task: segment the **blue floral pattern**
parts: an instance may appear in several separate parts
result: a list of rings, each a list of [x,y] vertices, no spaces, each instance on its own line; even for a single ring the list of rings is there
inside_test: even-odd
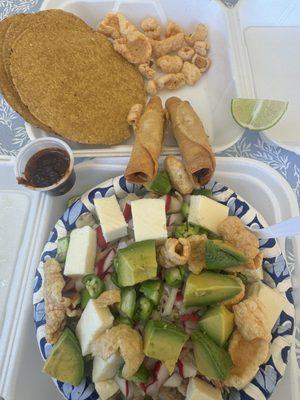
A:
[[[275,287],[285,295],[287,299],[286,306],[273,330],[270,357],[266,364],[261,366],[256,376],[248,386],[241,391],[231,390],[226,399],[231,400],[239,399],[244,400],[259,398],[269,398],[277,383],[282,377],[287,363],[294,330],[294,308],[290,275],[284,258],[279,247],[274,239],[260,240],[260,248],[264,254],[263,266],[264,270],[264,282],[270,286]],[[41,261],[36,272],[33,298],[35,327],[38,343],[42,357],[46,359],[51,350],[52,346],[47,343],[45,337],[45,309],[42,291],[43,281],[43,264],[46,259],[56,256],[57,248],[57,240],[75,227],[76,220],[84,213],[88,211],[94,212],[94,198],[109,196],[113,194],[121,198],[132,192],[139,193],[141,187],[127,183],[123,175],[111,179],[90,190],[68,208],[56,224],[51,233],[41,256]],[[230,207],[231,214],[239,216],[247,226],[265,226],[265,221],[245,200],[230,189],[216,182],[210,182],[206,187],[212,189],[215,199]],[[54,380],[57,387],[67,400],[97,400],[98,396],[93,384],[89,379],[84,379],[79,386],[75,387],[65,383]]]

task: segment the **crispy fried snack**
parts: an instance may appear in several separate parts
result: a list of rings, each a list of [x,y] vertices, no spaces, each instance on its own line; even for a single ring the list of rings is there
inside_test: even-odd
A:
[[[123,379],[128,379],[134,375],[142,363],[144,358],[142,337],[138,332],[127,325],[123,324],[115,326],[108,330],[98,338],[92,346],[92,354],[97,355],[104,359],[109,358],[114,352],[120,351],[120,353],[125,362],[122,372]]]
[[[244,338],[249,341],[256,339],[263,339],[268,342],[271,340],[271,334],[269,325],[268,316],[265,309],[263,304],[258,298],[252,299],[253,298],[248,298],[238,304],[234,305],[233,310],[235,319],[235,323],[238,329]]]
[[[252,379],[257,372],[260,365],[266,361],[269,353],[269,343],[262,339],[257,339],[250,341],[246,341],[240,333],[236,329],[231,337],[229,345],[229,352],[234,365],[228,378],[224,382],[226,386],[233,387],[239,390],[243,389]]]
[[[201,76],[201,72],[199,68],[194,64],[190,62],[186,61],[185,61],[183,65],[182,72],[183,73],[185,78],[185,82],[189,85],[192,86],[199,80]]]
[[[62,274],[62,270],[60,264],[54,259],[48,259],[44,265],[44,280],[43,293],[45,302],[46,320],[46,339],[48,343],[53,344],[57,342],[65,326],[66,320],[66,310],[71,304],[71,299],[62,296],[62,291],[65,285],[65,281]]]
[[[200,54],[195,54],[192,58],[192,63],[195,64],[196,67],[199,68],[200,72],[202,73],[204,72],[210,67],[211,61],[208,57],[204,57],[199,55]]]
[[[158,261],[159,265],[166,268],[170,268],[175,266],[184,265],[187,263],[190,256],[191,248],[190,244],[188,240],[184,238],[174,239],[176,238],[168,238],[164,244],[164,245],[159,248],[158,253]]]
[[[172,21],[169,21],[166,28],[166,36],[167,38],[175,35],[179,33],[184,33],[184,31],[182,27],[178,24]]]
[[[185,85],[185,78],[183,72],[178,72],[180,73],[170,73],[162,76],[157,79],[156,82],[157,88],[160,89],[166,88],[170,90],[175,90]]]
[[[166,157],[164,162],[164,166],[168,174],[171,181],[172,185],[179,193],[183,195],[189,194],[194,190],[194,185],[182,161],[177,159],[175,156],[170,155]]]
[[[199,41],[204,41],[207,39],[208,31],[207,27],[206,26],[202,24],[198,24],[195,29],[193,33],[189,35],[185,35],[185,40],[187,44],[192,45],[196,42]]]
[[[121,37],[119,19],[119,13],[117,13],[109,12],[105,17],[103,21],[99,24],[98,29],[104,35],[113,39],[117,39]]]
[[[206,57],[209,47],[208,43],[205,41],[196,41],[194,44],[194,49],[196,53],[197,54],[203,57]]]
[[[177,73],[181,71],[183,65],[183,61],[182,60],[179,56],[173,55],[166,55],[159,57],[156,62],[159,68],[165,73]]]
[[[143,105],[141,104],[136,104],[132,106],[128,114],[127,120],[128,124],[134,127],[136,127],[139,121],[142,114],[143,109]]]
[[[173,35],[165,39],[161,40],[151,40],[152,47],[153,51],[154,58],[158,58],[169,53],[178,51],[183,45],[184,41],[184,33],[181,32]]]
[[[166,103],[166,107],[169,113],[173,129],[173,132],[181,152],[184,164],[186,169],[191,176],[193,181],[196,186],[204,185],[210,180],[215,170],[216,164],[215,157],[207,138],[204,128],[200,119],[188,101],[183,101],[176,97],[170,97]]]
[[[157,173],[158,169],[158,161],[162,146],[164,134],[164,120],[165,116],[160,97],[154,96],[156,97],[151,98],[146,107],[144,113],[137,124],[135,141],[129,162],[125,171],[125,176],[128,181],[134,183],[145,183],[153,180]]]
[[[200,235],[193,235],[187,238],[187,239],[190,244],[191,250],[190,255],[188,261],[188,267],[191,272],[195,274],[199,274],[203,269],[205,266],[205,241],[207,240],[207,236],[204,234]]]
[[[158,39],[160,38],[161,32],[161,27],[159,23],[156,18],[152,17],[151,17],[144,19],[141,23],[141,28],[143,29],[144,33],[148,38],[157,40]]]
[[[138,65],[138,69],[139,71],[143,76],[144,77],[148,79],[153,79],[155,75],[156,71],[154,65],[154,63],[150,60],[149,62],[141,64]]]
[[[133,64],[140,64],[147,63],[150,59],[152,51],[152,48],[148,38],[143,34],[136,30],[134,31],[130,31],[127,35],[115,40],[113,44],[114,49],[124,57],[128,61]]]
[[[190,61],[193,57],[195,53],[195,50],[191,47],[187,46],[183,46],[177,53],[179,57],[181,57],[183,61]]]
[[[255,269],[260,268],[262,264],[263,256],[259,251],[259,242],[256,236],[246,228],[242,221],[238,217],[234,216],[229,216],[223,221],[221,223],[218,228],[219,233],[225,241],[229,242],[242,252],[245,256],[249,258],[249,262],[244,266],[250,269]]]
[[[113,289],[105,291],[96,299],[97,304],[102,307],[106,307],[112,305],[121,301],[121,293],[119,289]]]

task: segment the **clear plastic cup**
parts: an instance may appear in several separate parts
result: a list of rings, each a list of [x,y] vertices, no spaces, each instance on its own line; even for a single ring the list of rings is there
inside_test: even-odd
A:
[[[69,156],[70,161],[69,166],[65,174],[59,181],[52,185],[47,187],[37,187],[25,184],[24,186],[32,190],[43,192],[47,192],[49,195],[56,196],[62,195],[68,192],[74,185],[76,177],[74,169],[74,156],[70,147],[62,140],[56,138],[48,137],[46,138],[40,138],[30,142],[22,148],[16,157],[14,169],[16,178],[24,176],[25,167],[28,162],[33,155],[42,150],[49,149],[58,148],[67,152]]]

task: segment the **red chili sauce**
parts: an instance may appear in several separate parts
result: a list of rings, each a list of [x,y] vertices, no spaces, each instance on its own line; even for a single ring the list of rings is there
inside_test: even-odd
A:
[[[38,152],[31,157],[27,163],[25,169],[23,177],[17,178],[19,184],[35,187],[42,187],[40,188],[48,187],[56,183],[62,179],[65,175],[69,167],[70,163],[70,159],[69,154],[65,151],[61,149],[57,148],[50,148],[48,149],[44,149]]]

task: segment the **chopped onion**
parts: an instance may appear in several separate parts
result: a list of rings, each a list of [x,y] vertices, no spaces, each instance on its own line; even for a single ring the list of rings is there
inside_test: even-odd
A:
[[[177,288],[171,288],[169,295],[163,308],[162,316],[169,316],[172,312],[178,290]]]
[[[173,387],[177,388],[181,383],[182,381],[182,377],[176,372],[170,376],[164,384],[163,386],[169,387]]]

